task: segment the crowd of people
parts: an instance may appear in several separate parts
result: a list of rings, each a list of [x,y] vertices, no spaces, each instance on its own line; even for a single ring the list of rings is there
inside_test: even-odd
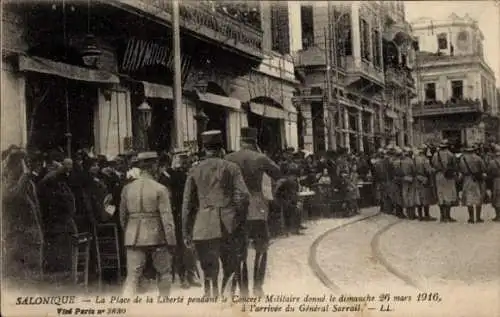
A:
[[[304,218],[312,215],[322,203],[325,217],[335,213],[351,217],[359,212],[361,182],[373,183],[382,212],[404,218],[431,221],[430,205],[439,204],[441,222],[453,222],[451,208],[460,204],[467,206],[470,223],[484,222],[481,217],[482,205],[490,201],[496,212],[495,221],[500,221],[500,147],[471,146],[457,153],[450,152],[450,145],[445,139],[438,147],[400,148],[392,145],[379,149],[374,155],[352,154],[345,149],[318,154],[289,148],[274,154],[262,153],[257,144],[257,129],[241,128],[241,150],[226,154],[222,146],[220,130],[202,133],[204,151],[196,154],[177,149],[169,153],[144,152],[123,154],[111,159],[79,149],[70,159],[61,151],[46,153],[27,151],[13,145],[2,153],[3,203],[4,211],[2,225],[5,274],[20,277],[37,268],[52,273],[71,268],[71,246],[66,243],[80,233],[86,232],[92,235],[91,270],[95,279],[105,279],[108,275],[99,268],[98,236],[96,226],[102,223],[113,223],[118,229],[119,256],[125,265],[115,268],[125,274],[124,293],[133,295],[144,279],[158,277],[160,293],[169,294],[172,280],[178,278],[184,288],[204,286],[205,296],[215,296],[229,285],[233,293],[238,286],[241,294],[248,295],[247,249],[250,241],[255,249],[253,284],[253,294],[262,295],[270,239],[275,235],[302,234]],[[223,282],[219,290],[219,260],[222,264]],[[198,260],[204,275],[196,269]]]
[[[425,144],[418,148],[403,148],[392,146],[379,150],[376,156],[372,161],[373,171],[373,179],[377,188],[378,199],[381,211],[411,220],[432,221],[437,220],[429,215],[430,206],[438,204],[440,211],[440,222],[453,222],[457,221],[451,216],[452,207],[461,205],[467,207],[469,218],[468,223],[482,223],[482,206],[489,201],[495,210],[496,215],[493,221],[500,221],[500,150],[498,145],[487,146],[476,144],[460,149],[453,149],[448,140],[443,140],[438,147],[431,147]]]

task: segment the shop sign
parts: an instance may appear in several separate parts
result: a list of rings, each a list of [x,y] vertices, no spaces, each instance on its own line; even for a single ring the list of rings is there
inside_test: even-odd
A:
[[[159,44],[153,41],[148,41],[136,39],[130,39],[127,44],[121,63],[121,70],[128,73],[138,71],[145,67],[156,66],[162,66],[173,70],[174,58],[173,50],[168,46]],[[190,56],[181,54],[181,68],[182,78],[185,78],[191,64],[191,60]]]

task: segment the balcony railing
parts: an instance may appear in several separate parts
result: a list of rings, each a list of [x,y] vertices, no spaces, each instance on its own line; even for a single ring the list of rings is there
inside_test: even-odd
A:
[[[464,99],[466,100],[454,100],[456,101],[448,100],[447,102],[435,101],[427,101],[423,103],[418,103],[412,104],[413,117],[434,116],[444,115],[451,114],[458,114],[477,113],[483,111],[480,100]]]
[[[315,46],[310,46],[307,50],[303,50],[296,53],[294,57],[294,61],[295,67],[326,66],[326,56],[324,51],[320,48]]]
[[[382,69],[375,68],[373,65],[365,61],[356,60],[352,57],[348,56],[350,57],[346,57],[346,72],[348,76],[352,78],[351,83],[358,80],[360,77],[364,77],[380,85],[383,85],[385,81],[384,77],[384,73]]]
[[[406,75],[403,71],[393,68],[394,67],[390,67],[386,69],[386,74],[385,72],[386,78],[386,83],[389,83],[396,84],[400,86],[406,85],[405,84],[407,80]]]
[[[212,6],[209,2],[200,3],[185,1],[179,3],[180,28],[200,35],[205,39],[224,44],[245,53],[255,59],[262,60],[263,56],[262,49],[263,33],[255,21],[255,15],[252,10],[250,12],[242,12],[237,8],[233,8],[229,10],[224,6],[217,5]],[[141,0],[147,5],[156,8],[161,12],[168,14],[161,17],[166,17],[171,23],[172,5],[171,1],[159,0]],[[120,0],[128,4],[131,4],[136,1]]]

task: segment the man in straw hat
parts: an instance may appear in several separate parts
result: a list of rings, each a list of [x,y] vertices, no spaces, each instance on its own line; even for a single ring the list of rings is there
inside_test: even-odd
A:
[[[456,220],[451,217],[451,207],[456,205],[458,198],[456,184],[456,177],[457,165],[456,159],[452,152],[449,149],[449,142],[445,139],[441,143],[431,159],[431,163],[434,169],[436,170],[435,179],[438,204],[440,208],[440,222],[455,222]]]
[[[267,251],[270,237],[267,222],[269,209],[268,202],[263,195],[262,184],[263,176],[265,172],[270,178],[276,180],[281,177],[281,172],[277,164],[265,155],[257,151],[257,129],[245,127],[241,129],[240,150],[226,156],[227,160],[234,162],[239,165],[242,171],[245,182],[250,192],[250,203],[247,210],[246,227],[248,234],[248,238],[254,242],[256,253],[254,261],[254,281],[253,288],[255,296],[263,295],[263,286],[267,262]],[[240,281],[240,291],[243,296],[248,296],[248,275],[246,263],[246,245],[245,245],[239,272],[237,272],[237,276]]]
[[[500,222],[500,145],[495,144],[493,147],[493,152],[494,156],[488,161],[487,172],[488,170],[488,175],[492,178],[493,182],[491,192],[491,202],[492,206],[495,210],[496,215],[492,220],[496,222]]]
[[[434,189],[432,179],[434,171],[426,155],[427,146],[423,145],[420,147],[414,149],[415,157],[414,155],[415,174],[414,183],[415,205],[417,209],[418,217],[419,221],[432,221],[437,219],[430,216],[430,207],[434,202]]]
[[[137,162],[141,171],[137,178],[123,188],[120,203],[120,218],[124,233],[124,241],[127,257],[127,276],[123,290],[125,296],[133,296],[136,291],[148,255],[152,256],[153,264],[158,276],[157,280],[160,296],[168,296],[170,292],[172,275],[171,271],[172,265],[172,258],[175,251],[176,241],[174,222],[168,190],[155,180],[153,176],[157,170],[157,161],[158,157],[156,152],[142,152],[137,155]]]
[[[470,146],[465,149],[463,156],[459,159],[458,166],[459,171],[463,177],[462,198],[462,205],[467,206],[469,217],[468,223],[483,222],[481,215],[483,199],[485,192],[486,166],[482,158],[475,153],[477,147],[473,146]],[[475,220],[474,217],[474,210],[475,212]]]
[[[204,288],[205,296],[219,296],[218,280],[219,270],[219,258],[221,258],[221,251],[226,245],[230,237],[241,218],[241,213],[248,202],[249,194],[240,169],[236,164],[221,158],[223,146],[221,130],[212,130],[201,133],[202,141],[206,155],[205,159],[191,169],[187,178],[184,190],[182,210],[183,231],[186,247],[190,248],[193,240],[204,275]],[[226,258],[222,257],[226,267],[233,265],[226,262]]]

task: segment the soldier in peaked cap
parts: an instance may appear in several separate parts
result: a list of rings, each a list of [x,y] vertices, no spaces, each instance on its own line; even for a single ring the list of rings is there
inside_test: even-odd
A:
[[[475,146],[466,147],[462,157],[460,157],[458,164],[458,170],[463,177],[462,200],[463,205],[467,206],[469,217],[468,223],[478,222],[479,223],[484,221],[481,218],[482,205],[485,192],[486,166],[482,158],[474,152],[477,150]],[[474,219],[474,207],[475,209],[475,213],[476,219]]]
[[[189,171],[184,189],[182,211],[183,233],[187,249],[191,247],[193,240],[204,275],[204,288],[205,296],[215,296],[219,295],[218,277],[219,273],[219,260],[226,237],[231,235],[242,217],[240,214],[244,209],[248,201],[249,194],[240,169],[235,163],[225,160],[221,157],[222,143],[222,133],[217,130],[205,131],[201,136],[206,155],[205,159],[195,166]]]
[[[445,139],[441,143],[431,159],[431,164],[436,171],[435,178],[437,197],[440,210],[440,222],[455,222],[456,220],[451,217],[451,207],[456,205],[458,198],[456,184],[456,174],[457,168],[456,159],[452,152],[449,149],[449,142]]]
[[[158,274],[158,288],[161,296],[169,296],[172,276],[171,272],[172,264],[172,257],[175,251],[176,241],[173,216],[170,204],[170,196],[166,187],[155,181],[153,176],[157,169],[157,152],[144,152],[138,154],[137,159],[141,169],[140,176],[124,187],[121,194],[120,207],[120,219],[124,232],[124,241],[127,257],[127,278],[125,282],[123,291],[125,296],[133,296],[136,291],[148,254],[152,255],[153,264]]]
[[[258,296],[263,295],[263,286],[267,262],[267,251],[270,240],[267,221],[269,209],[268,201],[264,197],[262,186],[263,173],[265,173],[274,180],[278,180],[282,175],[278,165],[265,155],[258,152],[257,141],[257,130],[254,128],[242,128],[240,141],[241,149],[226,156],[227,160],[234,162],[241,168],[245,182],[250,192],[250,203],[248,207],[246,221],[246,229],[248,233],[248,238],[254,242],[256,253],[254,261],[254,283],[253,285],[254,295]],[[248,295],[248,287],[246,259],[245,254],[238,273],[240,277],[240,291],[243,297]]]

